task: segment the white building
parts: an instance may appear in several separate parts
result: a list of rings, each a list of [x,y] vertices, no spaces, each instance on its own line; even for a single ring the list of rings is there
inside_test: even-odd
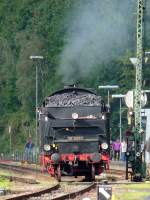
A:
[[[146,128],[145,133],[145,141],[147,141],[150,137],[150,109],[142,109],[142,112],[141,110],[143,120],[141,121],[144,121],[146,126],[144,127]],[[146,163],[150,163],[150,152],[145,151],[145,159]]]

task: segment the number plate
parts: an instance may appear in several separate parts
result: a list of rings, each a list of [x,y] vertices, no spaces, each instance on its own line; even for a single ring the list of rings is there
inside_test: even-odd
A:
[[[66,138],[70,141],[80,141],[84,139],[84,137],[80,136],[69,136]]]

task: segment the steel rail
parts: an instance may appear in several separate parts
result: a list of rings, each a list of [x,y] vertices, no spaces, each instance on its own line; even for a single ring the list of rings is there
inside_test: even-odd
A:
[[[93,183],[91,184],[87,187],[77,191],[66,194],[63,195],[59,197],[55,197],[50,200],[63,200],[77,197],[78,196],[85,193],[86,192],[88,192],[96,186],[96,185],[97,184]]]
[[[21,194],[11,197],[10,197],[7,198],[6,196],[5,200],[22,200],[27,199],[33,197],[37,197],[43,194],[51,192],[58,189],[60,186],[59,184],[58,184],[54,186],[49,188],[40,190],[30,193]]]

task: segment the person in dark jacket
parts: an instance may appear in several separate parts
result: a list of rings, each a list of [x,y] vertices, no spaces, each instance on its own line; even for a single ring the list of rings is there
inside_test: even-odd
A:
[[[29,139],[25,145],[25,152],[24,159],[25,161],[29,161],[31,157],[33,154],[34,143],[33,143],[31,138],[29,138]]]

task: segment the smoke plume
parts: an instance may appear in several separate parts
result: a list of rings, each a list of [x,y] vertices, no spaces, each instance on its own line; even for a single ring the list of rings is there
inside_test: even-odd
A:
[[[60,57],[60,66],[59,71],[63,78],[63,82],[68,84],[73,83],[78,79],[87,77],[94,68],[94,67],[98,65],[102,68],[102,63],[109,63],[111,60],[116,59],[120,56],[123,55],[131,42],[131,26],[136,26],[134,13],[136,10],[136,0],[82,0],[74,10],[75,15],[71,21],[65,39],[65,45]]]

